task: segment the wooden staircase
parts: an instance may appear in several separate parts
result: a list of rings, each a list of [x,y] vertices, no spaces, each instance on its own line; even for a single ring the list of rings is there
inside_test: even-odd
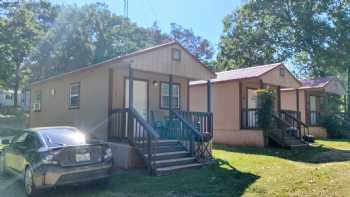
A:
[[[151,174],[162,175],[171,174],[179,170],[190,168],[199,167],[207,163],[212,160],[211,146],[212,132],[212,113],[198,112],[191,112],[171,111],[170,117],[165,128],[167,133],[166,137],[162,136],[152,124],[148,122],[133,108],[123,108],[121,109],[115,109],[111,111],[109,122],[109,139],[120,138],[128,141],[129,144],[134,147],[136,151],[142,158]]]
[[[276,128],[270,131],[268,137],[269,135],[270,140],[272,140],[279,145],[284,148],[293,149],[304,148],[308,146],[305,142],[292,135],[288,134],[285,130]],[[282,135],[283,131],[285,133],[283,137]]]
[[[309,134],[309,130],[308,126],[297,118],[285,112],[281,111],[278,115],[273,115],[273,127],[268,133],[268,135],[269,139],[273,141],[282,147],[290,149],[297,149],[304,148],[308,146],[308,143],[304,140],[304,136],[308,135]]]
[[[182,145],[180,141],[176,140],[160,140],[156,142],[158,147],[157,152],[153,153],[152,162],[152,170],[153,174],[158,175],[167,175],[172,174],[180,170],[191,168],[201,167],[203,165],[194,158],[191,153]],[[148,154],[144,152],[144,157],[147,158]]]

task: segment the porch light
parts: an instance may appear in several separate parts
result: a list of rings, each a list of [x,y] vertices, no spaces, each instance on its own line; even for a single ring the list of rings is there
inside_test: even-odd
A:
[[[160,83],[156,80],[155,81],[154,79],[153,84],[156,88],[159,84]]]
[[[55,96],[55,89],[53,87],[50,92],[51,94],[51,96]]]

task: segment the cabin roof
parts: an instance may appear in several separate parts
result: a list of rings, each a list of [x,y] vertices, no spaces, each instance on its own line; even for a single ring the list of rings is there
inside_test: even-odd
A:
[[[324,87],[330,82],[333,80],[337,80],[338,79],[334,76],[325,76],[327,77],[322,77],[314,79],[303,80],[302,82],[302,86],[299,88],[302,89],[319,88],[323,88]]]
[[[212,83],[227,81],[236,80],[248,79],[253,78],[257,78],[272,70],[277,67],[284,64],[280,63],[275,63],[273,64],[259,65],[257,66],[244,68],[231,70],[227,71],[217,72],[217,78],[211,80]],[[190,83],[190,85],[194,85],[203,84],[207,82],[205,81],[202,80],[198,81],[194,81]]]
[[[115,62],[121,62],[125,59],[135,56],[143,54],[154,50],[173,45],[176,45],[180,47],[194,59],[197,63],[204,68],[210,73],[212,78],[213,78],[217,75],[216,74],[208,68],[208,66],[203,63],[185,48],[178,42],[174,40],[172,40],[167,42],[142,49],[113,58],[94,64],[93,64],[76,69],[69,72],[64,73],[50,77],[46,79],[39,80],[32,83],[32,85],[33,85],[45,82],[50,80],[53,79],[59,78],[70,74],[87,70],[94,69],[98,67],[102,66],[108,63]]]

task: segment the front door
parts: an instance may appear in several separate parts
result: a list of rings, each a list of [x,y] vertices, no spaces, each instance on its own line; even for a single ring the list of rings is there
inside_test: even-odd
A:
[[[134,108],[146,121],[148,118],[148,83],[147,81],[137,80],[133,80],[133,100]],[[125,107],[129,107],[129,81],[127,78],[125,81]]]

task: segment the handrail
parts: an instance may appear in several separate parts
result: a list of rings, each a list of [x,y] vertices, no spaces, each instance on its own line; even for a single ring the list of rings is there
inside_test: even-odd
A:
[[[130,109],[130,112],[131,110],[133,116],[141,123],[144,128],[145,126],[145,129],[153,136],[151,137],[158,138],[160,137],[158,133],[154,131],[154,130],[144,119],[135,109]]]
[[[284,125],[284,128],[282,128],[278,125],[278,128],[281,129],[282,129],[281,136],[279,136],[281,139],[284,146],[285,144],[285,132],[288,127],[290,127],[290,124],[286,121],[279,117],[278,115],[272,114],[272,118],[278,121],[277,124],[282,124]]]
[[[299,132],[299,136],[298,136],[301,140],[303,137],[301,134],[301,126],[305,127],[304,128],[303,130],[303,134],[305,137],[306,131],[304,130],[307,130],[307,134],[309,135],[309,126],[305,123],[303,122],[299,119],[293,116],[287,112],[286,111],[282,111],[279,113],[283,113],[286,116],[291,119],[295,122],[297,123]],[[294,122],[293,125],[294,127]],[[298,114],[297,116],[299,116]]]
[[[196,160],[200,162],[205,161],[212,158],[210,142],[206,141],[205,136],[206,133],[202,133],[197,130],[191,123],[182,116],[180,112],[176,111],[171,111],[171,116],[170,120],[179,120],[182,124],[179,125],[178,129],[179,134],[186,138],[187,139],[183,139],[184,145],[185,147],[189,149],[189,151],[196,159]],[[211,140],[211,136],[210,134],[210,138]]]
[[[111,112],[114,113],[123,112],[127,112],[130,110],[127,108],[119,108],[115,109],[112,109]]]
[[[149,170],[151,174],[154,170],[153,165],[153,155],[157,153],[159,148],[158,146],[158,142],[159,136],[154,130],[144,119],[135,109],[129,107],[129,111],[131,120],[131,124],[132,128],[130,128],[132,133],[129,137],[130,141],[131,144],[135,146],[136,150],[138,150],[141,155],[145,160]],[[145,155],[145,151],[146,149],[147,156]],[[144,135],[144,130],[146,133],[146,135]],[[136,137],[135,135],[136,132]]]
[[[175,111],[177,112],[179,116],[184,117],[182,118],[194,127],[200,134],[210,134],[212,137],[213,129],[213,114],[210,112],[197,112],[179,111]]]
[[[172,113],[176,115],[176,117],[182,121],[185,126],[187,126],[191,131],[192,132],[196,135],[198,136],[196,137],[202,137],[201,133],[197,131],[197,130],[193,125],[189,124],[187,120],[186,120],[176,111],[172,111]]]
[[[272,117],[283,123],[285,125],[289,126],[290,128],[291,125],[289,123],[278,116],[274,114],[272,114]]]

